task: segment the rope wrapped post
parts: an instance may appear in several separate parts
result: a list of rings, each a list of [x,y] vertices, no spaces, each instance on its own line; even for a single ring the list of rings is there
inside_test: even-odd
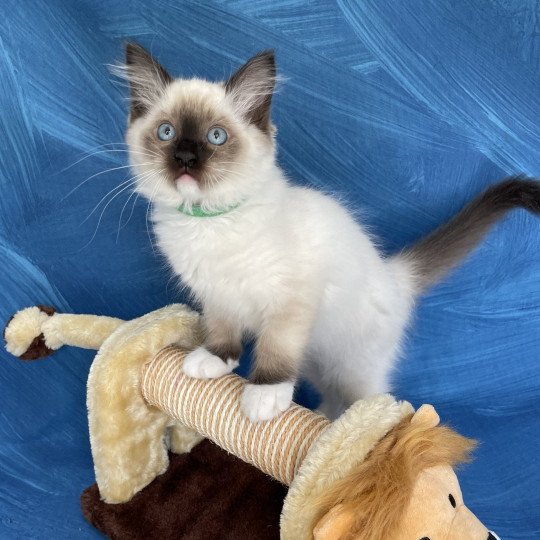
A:
[[[281,515],[280,534],[282,540],[307,540],[313,538],[312,531],[313,520],[317,517],[318,499],[335,482],[346,477],[357,464],[362,462],[376,444],[398,423],[414,411],[409,403],[396,401],[392,396],[382,395],[356,402],[337,420],[331,423],[327,418],[294,404],[279,416],[269,421],[252,423],[240,409],[242,390],[247,381],[233,374],[210,380],[193,379],[183,374],[182,363],[188,352],[172,345],[163,349],[141,368],[141,391],[150,411],[158,411],[177,422],[177,430],[183,425],[186,432],[196,432],[237,457],[251,464],[289,487]]]
[[[313,443],[330,425],[329,420],[296,404],[278,417],[266,422],[253,423],[240,411],[240,398],[246,381],[234,374],[211,380],[193,379],[185,375],[181,367],[187,351],[173,347],[168,347],[159,352],[156,357],[144,366],[141,381],[141,388],[145,400],[182,424],[214,442],[219,446],[263,471],[286,485],[290,485]]]

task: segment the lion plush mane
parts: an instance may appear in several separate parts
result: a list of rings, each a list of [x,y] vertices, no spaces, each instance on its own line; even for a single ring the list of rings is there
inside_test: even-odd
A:
[[[316,502],[318,509],[317,516],[313,523],[314,528],[320,518],[338,504],[342,513],[353,515],[352,526],[340,540],[346,540],[354,538],[361,533],[362,540],[380,540],[380,538],[394,538],[409,503],[414,485],[418,474],[425,469],[439,465],[448,465],[452,467],[469,461],[471,453],[476,445],[475,441],[462,436],[446,426],[431,426],[413,420],[413,414],[404,419],[382,439],[365,460],[356,466],[346,478],[335,482]]]

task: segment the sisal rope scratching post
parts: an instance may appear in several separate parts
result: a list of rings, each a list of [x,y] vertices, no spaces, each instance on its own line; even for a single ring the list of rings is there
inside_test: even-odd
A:
[[[312,540],[311,528],[317,512],[317,500],[337,481],[346,477],[356,464],[361,463],[369,453],[390,430],[414,410],[409,403],[396,401],[391,395],[381,395],[356,402],[335,422],[295,404],[275,419],[263,422],[253,423],[240,410],[241,394],[246,381],[234,374],[211,380],[201,380],[188,377],[182,372],[182,362],[189,350],[170,345],[162,349],[142,366],[140,384],[141,393],[150,411],[158,411],[192,433],[197,433],[209,439],[232,454],[253,465],[289,487],[280,519],[280,536],[282,540]]]
[[[224,449],[258,468],[286,485],[290,485],[313,443],[330,425],[329,420],[324,417],[295,404],[283,414],[269,421],[253,424],[240,410],[240,397],[246,381],[235,374],[211,380],[192,379],[182,372],[181,365],[187,351],[173,347],[167,347],[158,353],[155,358],[144,366],[141,384],[142,392],[146,401]]]

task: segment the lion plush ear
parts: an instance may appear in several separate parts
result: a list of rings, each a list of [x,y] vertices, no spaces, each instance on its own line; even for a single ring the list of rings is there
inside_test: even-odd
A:
[[[347,536],[347,535],[351,530],[354,519],[354,513],[350,510],[346,510],[342,504],[338,504],[326,513],[317,523],[313,531],[314,540],[339,540]]]
[[[432,405],[424,404],[418,409],[411,419],[411,424],[421,426],[428,428],[434,428],[439,424],[440,420],[439,416]]]

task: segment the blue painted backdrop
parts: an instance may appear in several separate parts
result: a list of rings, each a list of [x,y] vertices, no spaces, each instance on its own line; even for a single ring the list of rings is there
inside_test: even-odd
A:
[[[145,224],[146,205],[118,188],[129,175],[121,144],[125,124],[126,92],[107,71],[106,64],[121,58],[123,39],[134,38],[152,50],[176,75],[222,78],[256,50],[276,47],[280,72],[286,79],[275,99],[274,117],[279,131],[279,160],[291,177],[339,194],[359,209],[386,251],[394,250],[430,231],[488,184],[517,171],[540,175],[540,27],[536,0],[337,1],[248,0],[207,3],[153,0],[127,1],[2,0],[0,34],[0,320],[19,308],[39,302],[56,305],[61,311],[89,312],[130,318],[179,299],[175,285],[152,248]],[[499,224],[475,255],[420,303],[403,362],[396,376],[396,394],[415,403],[434,402],[444,419],[481,442],[476,461],[463,472],[463,488],[472,509],[505,539],[531,539],[540,536],[540,336],[540,220],[516,211]],[[51,360],[24,366],[0,351],[0,538],[90,538],[98,536],[80,517],[78,493],[93,481],[85,411],[85,381],[93,354],[80,350],[64,350]]]

